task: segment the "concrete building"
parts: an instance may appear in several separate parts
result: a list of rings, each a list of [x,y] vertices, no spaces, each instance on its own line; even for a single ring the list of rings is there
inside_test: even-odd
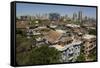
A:
[[[78,14],[78,18],[79,22],[82,22],[82,11],[79,11]]]
[[[96,36],[94,35],[89,35],[87,34],[83,36],[84,44],[83,46],[84,48],[85,60],[88,61],[93,60],[89,58],[89,56],[94,48],[96,47]]]
[[[49,15],[49,19],[52,21],[59,21],[60,17],[60,14],[56,13],[50,13]]]
[[[63,62],[75,62],[77,58],[80,54],[81,43],[83,42],[79,41],[75,41],[69,40],[73,42],[71,43],[65,44],[65,45],[61,43],[62,44],[58,44],[50,46],[50,47],[54,47],[59,51],[61,52],[61,57],[60,61]],[[69,42],[69,41],[68,40],[68,42]],[[64,43],[64,42],[63,41],[63,43]]]
[[[73,21],[77,21],[77,14],[75,13],[73,13]]]
[[[71,24],[67,24],[66,27],[77,28],[81,27],[79,26],[81,25]]]
[[[30,36],[36,35],[40,35],[42,34],[38,31],[40,30],[35,30],[39,27],[26,27],[27,37],[28,38],[32,38]]]
[[[59,51],[61,52],[61,57],[60,61],[63,62],[72,62],[76,61],[77,58],[80,54],[80,49],[82,41],[73,39],[73,35],[72,37],[65,36],[67,37],[63,36],[65,32],[62,30],[57,30],[55,31],[50,31],[47,36],[45,36],[46,41],[47,39],[47,43],[50,42],[51,43],[50,47],[54,47],[55,48]]]
[[[28,21],[32,18],[29,16],[20,16],[20,20],[23,21]]]

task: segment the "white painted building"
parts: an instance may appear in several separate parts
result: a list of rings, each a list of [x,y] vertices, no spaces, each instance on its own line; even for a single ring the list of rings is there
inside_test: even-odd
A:
[[[80,50],[82,41],[73,41],[72,43],[64,45],[64,46],[56,44],[57,45],[53,45],[49,47],[54,47],[55,48],[59,51],[60,51],[62,55],[61,54],[62,58],[59,60],[62,62],[74,62],[80,54]]]
[[[80,27],[80,25],[72,24],[68,24],[65,26],[69,27],[76,28]]]

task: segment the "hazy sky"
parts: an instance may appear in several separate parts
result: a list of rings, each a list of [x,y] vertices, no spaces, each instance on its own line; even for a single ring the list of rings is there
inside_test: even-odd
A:
[[[40,14],[47,13],[51,13],[51,12],[55,13],[56,12],[61,14],[62,15],[68,14],[66,15],[71,16],[72,16],[72,15],[74,12],[77,13],[80,11],[82,11],[84,17],[85,16],[92,17],[96,18],[96,8],[94,7],[86,7],[74,6],[70,6],[56,5],[50,5],[36,4],[22,3],[17,3],[16,6],[16,10],[17,16],[26,15],[32,15],[30,16],[40,13]]]

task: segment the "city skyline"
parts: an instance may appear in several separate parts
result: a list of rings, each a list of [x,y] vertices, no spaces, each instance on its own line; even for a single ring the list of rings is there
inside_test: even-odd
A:
[[[29,15],[32,16],[38,14],[44,14],[48,13],[46,14],[51,13],[58,13],[62,16],[66,15],[66,14],[70,17],[74,16],[73,15],[73,13],[79,14],[77,13],[80,11],[82,11],[83,15],[83,16],[87,16],[92,18],[96,18],[96,8],[94,7],[89,7],[75,6],[70,6],[56,5],[49,5],[45,4],[47,5],[43,4],[32,4],[20,3],[16,3],[16,12],[17,16]]]

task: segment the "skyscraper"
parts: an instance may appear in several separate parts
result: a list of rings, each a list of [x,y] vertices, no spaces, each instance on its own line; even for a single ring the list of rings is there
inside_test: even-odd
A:
[[[86,17],[85,15],[84,20],[87,21],[88,19],[87,15]]]
[[[78,14],[78,18],[79,22],[82,22],[82,11],[79,11]]]
[[[60,14],[56,13],[50,13],[49,15],[49,19],[52,21],[58,21],[60,18]]]
[[[73,21],[76,21],[77,19],[77,14],[75,13],[73,13]]]

